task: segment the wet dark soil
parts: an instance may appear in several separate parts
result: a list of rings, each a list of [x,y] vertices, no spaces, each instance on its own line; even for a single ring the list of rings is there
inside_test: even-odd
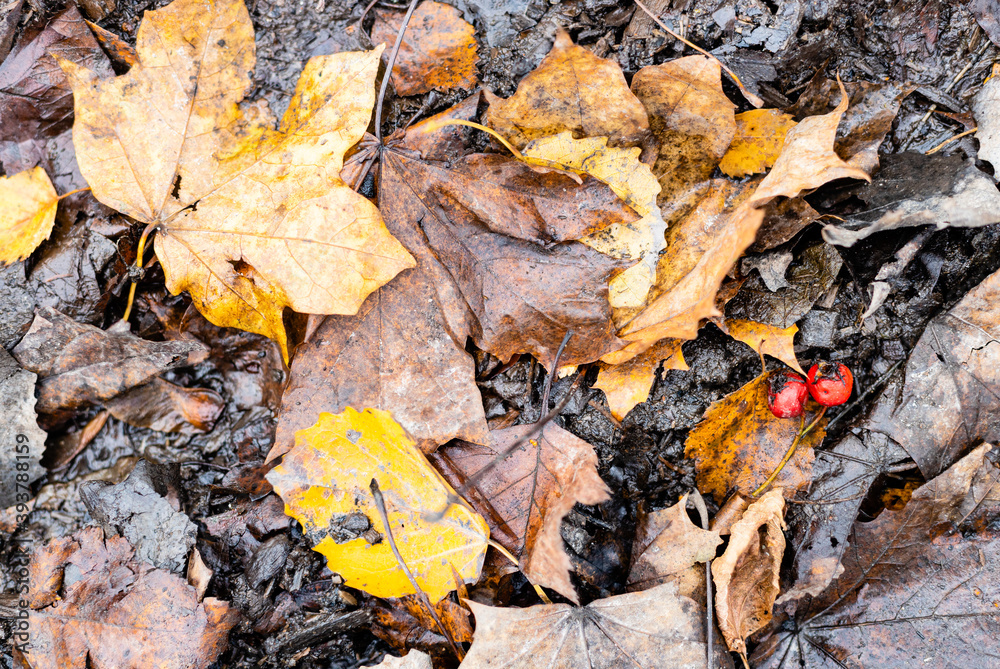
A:
[[[355,667],[376,662],[392,646],[381,638],[365,595],[342,587],[294,523],[288,527],[261,477],[262,461],[271,445],[284,372],[275,346],[255,334],[204,329],[213,354],[195,367],[167,374],[168,380],[215,390],[227,405],[212,433],[179,437],[128,426],[112,418],[84,451],[45,479],[27,531],[40,541],[71,532],[93,521],[79,494],[88,478],[120,483],[139,457],[181,464],[178,479],[181,508],[197,525],[197,548],[215,573],[208,594],[232,601],[245,615],[218,667]],[[999,52],[963,5],[936,1],[820,0],[662,0],[650,2],[668,24],[727,61],[770,106],[790,106],[816,73],[849,81],[898,81],[914,83],[880,152],[925,151],[966,127],[970,101]],[[736,390],[760,373],[758,354],[709,325],[682,349],[691,370],[661,372],[649,399],[620,422],[611,417],[591,370],[558,422],[597,448],[601,475],[613,491],[613,500],[599,507],[576,507],[562,527],[585,601],[623,591],[637,512],[670,506],[694,486],[693,464],[683,457],[685,437],[712,402]],[[875,388],[889,370],[907,356],[929,321],[1000,266],[1000,229],[934,231],[874,316],[862,323],[875,275],[921,228],[879,234],[838,253],[844,262],[832,285],[804,317],[795,350],[804,367],[819,359],[843,361],[853,370],[858,397]],[[505,97],[546,54],[558,27],[566,27],[577,42],[620,64],[628,77],[640,68],[691,52],[654,27],[627,0],[458,0],[453,3],[477,29],[482,85]],[[305,61],[313,55],[369,47],[370,15],[359,22],[366,3],[341,0],[248,0],[257,42],[256,96],[265,98],[279,114],[285,108]],[[527,358],[490,377],[497,361],[477,353],[487,417],[519,411],[518,423],[538,418],[545,371]],[[105,325],[121,316],[120,274],[125,263],[105,260],[90,270],[94,295],[66,298],[88,311],[80,319]],[[162,293],[162,277],[153,269],[142,284],[138,334],[153,339],[163,336],[163,321],[142,305],[155,303],[180,318],[189,302]],[[432,93],[414,98],[387,98],[384,136],[412,118],[442,111],[459,96]],[[97,23],[133,43],[142,12],[168,3],[123,0]],[[808,198],[821,214],[843,215],[863,205],[854,185],[831,184]],[[0,271],[0,309],[31,312],[21,265]],[[841,410],[825,444],[833,444],[865,415],[873,394]],[[50,423],[50,444],[70,442],[98,410]],[[510,603],[534,603],[534,596],[523,577],[505,578],[496,595]],[[787,244],[796,265],[806,250],[823,241],[814,226]],[[948,146],[947,151],[975,160],[976,141],[969,137]],[[52,13],[61,7],[51,0],[37,0],[30,12]],[[552,385],[556,400],[570,388],[565,379]],[[20,335],[0,324],[6,347]],[[117,247],[135,248],[133,231]],[[445,646],[432,633],[426,647]],[[731,98],[749,108],[733,87]]]

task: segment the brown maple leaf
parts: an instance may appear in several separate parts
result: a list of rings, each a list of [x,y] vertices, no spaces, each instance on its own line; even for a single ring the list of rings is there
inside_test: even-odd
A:
[[[597,472],[597,457],[591,445],[550,422],[537,437],[530,439],[484,475],[475,485],[469,496],[470,504],[486,518],[491,527],[491,536],[519,559],[521,570],[534,583],[552,588],[574,602],[579,601],[569,576],[571,566],[559,531],[562,520],[575,503],[598,504],[610,498],[609,491]],[[517,440],[533,429],[534,425],[521,425],[491,432],[489,445],[462,444],[445,448],[430,457],[432,463],[457,488],[488,465]]]

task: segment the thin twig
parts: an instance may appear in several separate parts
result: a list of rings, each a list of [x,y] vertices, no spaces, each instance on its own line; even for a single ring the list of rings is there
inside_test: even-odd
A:
[[[376,138],[381,142],[382,138],[381,127],[382,110],[385,95],[395,61],[404,35],[412,15],[418,3],[418,0],[411,0],[409,7],[405,15],[400,29],[398,33],[386,67],[376,103],[375,134]]]
[[[714,606],[712,585],[711,557],[705,563],[706,593],[706,639],[707,665],[708,669],[712,669],[714,652],[713,647],[714,626],[713,615]],[[709,523],[707,507],[703,498],[697,488],[693,488],[688,499],[699,513],[700,523],[703,530],[709,530]]]
[[[543,392],[540,415],[545,413],[548,409],[548,406],[551,390],[552,381],[557,372],[558,367],[558,363],[571,337],[572,333],[567,331],[556,353],[551,371],[548,372]]]
[[[954,141],[978,131],[978,126],[953,136],[945,140],[929,150],[925,152],[925,155],[930,155],[935,153]]]
[[[370,488],[375,500],[375,504],[382,520],[389,544],[398,563],[415,590],[420,601],[426,608],[439,629],[448,642],[459,661],[464,660],[464,653],[458,646],[439,618],[435,609],[431,604],[428,597],[418,584],[409,568],[406,564],[396,544],[391,528],[383,496],[376,479],[374,477],[370,483]]]

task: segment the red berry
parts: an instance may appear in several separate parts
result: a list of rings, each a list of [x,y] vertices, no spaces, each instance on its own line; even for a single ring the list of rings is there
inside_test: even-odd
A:
[[[801,416],[808,396],[807,384],[799,375],[786,369],[782,369],[772,373],[768,381],[768,405],[772,413],[779,418],[791,418]]]
[[[849,369],[842,363],[821,362],[812,366],[807,377],[807,384],[810,393],[817,403],[823,406],[837,406],[846,402],[852,393],[853,383],[853,377]]]

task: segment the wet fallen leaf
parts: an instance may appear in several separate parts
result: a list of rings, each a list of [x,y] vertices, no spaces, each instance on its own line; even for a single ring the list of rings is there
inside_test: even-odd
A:
[[[131,389],[105,402],[106,408],[117,418],[131,425],[168,433],[191,434],[209,432],[224,409],[225,402],[221,395],[211,389],[182,387],[156,377],[149,382]]]
[[[974,162],[957,155],[902,153],[889,157],[870,185],[862,189],[858,195],[867,205],[864,211],[851,217],[842,224],[824,226],[823,237],[831,243],[848,247],[878,232],[932,224],[938,229],[949,227],[980,227],[1000,221],[1000,195],[992,179],[976,167]]]
[[[758,668],[830,666],[831,659],[839,666],[891,669],[918,666],[965,667],[989,666],[1000,650],[994,631],[1000,626],[1000,561],[1000,537],[990,527],[1000,515],[995,501],[1000,471],[986,456],[991,447],[984,444],[916,491],[901,511],[886,510],[870,522],[856,522],[850,537],[850,549],[843,553],[843,573],[821,594],[800,609],[784,629],[775,629],[758,647],[751,659]],[[965,518],[977,507],[982,513],[980,531],[966,532]]]
[[[143,340],[122,329],[107,331],[75,322],[49,307],[38,311],[29,331],[12,352],[22,367],[39,375],[37,410],[47,414],[66,407],[70,409],[107,401],[134,387],[148,382],[163,371],[186,364],[190,353],[205,350],[201,344],[194,342],[154,342]]]
[[[32,497],[30,485],[45,473],[39,462],[45,449],[46,433],[38,426],[36,419],[34,390],[36,378],[35,374],[21,369],[5,350],[0,349],[0,437],[7,446],[0,455],[0,469],[3,473],[3,487],[0,491],[0,510],[17,505],[21,514],[26,513],[26,505]]]
[[[446,4],[427,0],[417,6],[411,17],[398,52],[392,74],[392,82],[397,94],[401,96],[419,95],[435,89],[446,91],[455,88],[470,90],[477,85],[477,46],[474,27],[462,19],[460,10]],[[402,24],[403,12],[377,10],[371,38],[374,45],[382,42],[392,46]]]
[[[373,293],[355,316],[328,316],[307,344],[298,351],[292,365],[290,382],[284,391],[274,446],[267,457],[270,461],[293,447],[295,431],[311,426],[321,411],[341,411],[350,406],[388,410],[424,452],[433,452],[441,444],[455,438],[485,444],[488,432],[472,359],[449,332],[432,283],[420,268],[406,271],[389,284]]]
[[[471,334],[478,345],[504,361],[519,353],[529,353],[549,367],[567,331],[574,333],[560,361],[565,364],[589,363],[622,345],[613,332],[607,282],[624,264],[577,242],[563,242],[614,223],[629,223],[638,216],[598,180],[586,176],[581,184],[561,173],[540,174],[521,162],[485,155],[466,156],[448,168],[412,158],[402,150],[383,152],[380,189],[381,203],[388,227],[419,259],[422,270],[437,272],[438,292],[454,287],[441,301],[442,309],[452,309],[457,295],[472,313]],[[583,193],[588,193],[590,213],[578,218],[571,213],[583,205]],[[530,194],[552,187],[553,199],[534,201]],[[568,218],[554,216],[566,210]]]
[[[793,198],[805,191],[812,190],[830,181],[843,178],[852,178],[870,181],[870,176],[865,170],[844,161],[833,151],[838,125],[848,106],[848,95],[840,84],[841,99],[836,108],[828,114],[807,117],[787,133],[783,150],[771,170],[760,184],[754,198],[767,199],[782,196]]]
[[[721,322],[720,328],[733,338],[746,344],[756,351],[776,358],[801,374],[805,375],[805,371],[798,362],[794,350],[794,338],[799,328],[794,325],[786,328],[782,328],[753,321],[727,318]]]
[[[575,504],[598,504],[610,498],[609,491],[597,472],[597,456],[592,446],[550,422],[537,437],[530,439],[483,476],[469,496],[470,503],[491,525],[492,537],[518,558],[522,572],[534,583],[551,588],[572,601],[578,602],[578,596],[570,580],[571,563],[564,549],[560,528],[562,520]],[[489,447],[467,444],[445,447],[430,460],[453,486],[459,486],[483,469],[535,426],[523,425],[491,431]]]
[[[315,57],[308,62],[278,130],[264,103],[239,105],[251,84],[249,74],[254,66],[253,28],[242,0],[220,0],[208,9],[198,0],[176,0],[167,7],[144,14],[137,42],[139,63],[122,76],[103,79],[87,68],[60,60],[73,88],[75,101],[74,143],[81,170],[99,201],[142,222],[159,224],[155,249],[172,294],[187,290],[200,311],[213,323],[263,334],[277,341],[288,359],[283,310],[287,307],[303,313],[355,313],[368,294],[414,263],[403,247],[388,234],[374,205],[344,185],[339,176],[343,153],[361,138],[370,118],[380,49]]]
[[[284,456],[282,463],[268,473],[266,478],[285,502],[287,514],[301,522],[315,550],[327,557],[330,570],[340,574],[346,584],[380,597],[397,597],[416,592],[395,559],[369,487],[372,478],[377,479],[385,497],[387,514],[402,557],[423,590],[435,603],[455,588],[453,569],[468,583],[478,580],[490,532],[484,519],[463,504],[453,505],[439,522],[428,521],[424,516],[444,508],[452,490],[388,412],[370,408],[361,413],[349,407],[340,414],[321,413],[317,424],[296,434],[296,446]]]
[[[772,166],[780,154],[784,145],[786,135],[796,124],[791,115],[776,109],[760,109],[744,112],[735,116],[736,130],[732,142],[719,164],[720,170],[728,176],[738,178],[753,174],[763,174]]]
[[[765,208],[765,218],[758,232],[756,241],[749,249],[754,252],[760,252],[775,248],[789,241],[802,230],[820,217],[820,213],[816,211],[802,198],[781,198],[768,204]]]
[[[972,110],[978,129],[975,136],[979,143],[978,157],[992,165],[995,172],[1000,164],[1000,78],[993,76],[986,81],[975,97],[972,104]]]
[[[476,618],[476,633],[471,647],[463,663],[464,669],[503,668],[526,669],[537,666],[543,659],[547,666],[555,668],[588,667],[595,669],[610,669],[626,666],[651,667],[669,667],[673,669],[704,669],[706,662],[704,621],[692,599],[677,595],[677,584],[669,583],[641,592],[619,595],[595,601],[582,608],[562,604],[534,606],[527,608],[495,608],[472,601],[468,602]]]
[[[551,51],[536,69],[522,78],[514,95],[505,100],[489,96],[490,105],[486,123],[518,148],[522,148],[531,140],[570,131],[574,137],[608,137],[610,146],[641,146],[650,142],[650,125],[643,105],[630,90],[621,69],[615,62],[597,57],[587,49],[573,44],[569,34],[559,28]]]
[[[927,479],[947,469],[970,445],[982,440],[993,442],[1000,438],[1000,424],[997,419],[1000,409],[1000,352],[996,344],[1000,335],[997,310],[1000,303],[1000,271],[989,276],[947,312],[931,320],[911,353],[902,379],[888,385],[864,427],[888,436],[903,447],[917,463]]]
[[[5,264],[22,260],[31,254],[51,233],[55,220],[58,196],[43,168],[38,167],[7,177],[0,176],[0,262]]]
[[[779,488],[767,493],[749,505],[740,520],[731,527],[729,542],[723,555],[712,563],[713,581],[716,587],[715,607],[719,626],[730,650],[745,656],[747,651],[745,639],[771,621],[773,606],[779,591],[779,572],[785,547],[784,528],[784,491]]]
[[[690,519],[686,511],[687,494],[678,503],[666,509],[643,515],[638,522],[633,546],[631,566],[626,587],[630,591],[644,590],[676,579],[693,565],[715,559],[717,546],[723,542],[718,532],[698,528]],[[704,578],[703,572],[699,575]]]
[[[179,577],[137,560],[127,541],[121,537],[106,537],[99,527],[90,527],[76,534],[49,542],[33,558],[31,568],[33,588],[29,616],[31,633],[30,650],[25,656],[30,669],[80,669],[99,667],[186,669],[208,668],[226,648],[229,632],[240,616],[227,603],[209,596],[199,603],[195,589]]]
[[[648,114],[652,131],[659,144],[659,155],[652,169],[662,185],[659,201],[664,207],[676,207],[678,201],[687,200],[693,186],[708,179],[732,142],[736,129],[733,104],[722,91],[720,66],[718,60],[696,55],[677,59],[658,65],[644,67],[635,74],[630,89],[640,99]]]
[[[660,187],[648,166],[639,161],[640,150],[636,148],[621,149],[607,146],[607,138],[600,137],[573,139],[571,133],[565,132],[558,135],[532,140],[521,153],[533,164],[549,165],[562,169],[590,175],[607,184],[616,195],[642,216],[638,221],[626,223],[613,223],[602,230],[580,238],[581,242],[607,255],[636,263],[612,279],[609,285],[609,302],[613,309],[637,307],[644,304],[646,296],[655,279],[657,260],[665,245],[666,224],[656,203]]]
[[[138,57],[134,47],[115,34],[90,21],[86,21],[86,25],[90,28],[101,47],[117,66],[127,70],[138,63]]]
[[[699,491],[713,495],[720,504],[731,488],[749,497],[772,474],[799,432],[800,420],[776,418],[768,408],[767,393],[768,374],[762,374],[738,390],[711,405],[700,423],[691,430],[685,443],[685,456],[695,459]],[[809,483],[814,455],[813,449],[821,444],[825,434],[825,418],[798,444],[796,452],[772,484],[791,495]],[[807,423],[813,419],[819,407],[811,401],[807,405],[805,414]]]
[[[785,275],[788,286],[773,292],[767,289],[761,277],[752,277],[741,286],[740,290],[726,308],[726,319],[748,320],[782,329],[792,328],[834,284],[844,262],[835,248],[828,244],[819,244],[806,249],[799,254],[799,262],[788,270]]]
[[[425,652],[442,660],[454,658],[454,654],[447,638],[442,635],[434,619],[430,616],[426,607],[415,595],[400,598],[378,599],[374,598],[368,602],[376,623],[372,628],[373,634],[387,643],[396,652],[405,653],[414,649]],[[459,644],[473,642],[473,633],[470,611],[450,598],[444,598],[435,605],[435,613],[454,641]]]
[[[661,364],[664,370],[685,370],[689,369],[681,350],[682,340],[666,339],[658,342],[650,348],[631,359],[617,365],[601,364],[597,379],[593,386],[604,391],[610,411],[616,419],[621,420],[637,405],[645,401],[648,397]]]

